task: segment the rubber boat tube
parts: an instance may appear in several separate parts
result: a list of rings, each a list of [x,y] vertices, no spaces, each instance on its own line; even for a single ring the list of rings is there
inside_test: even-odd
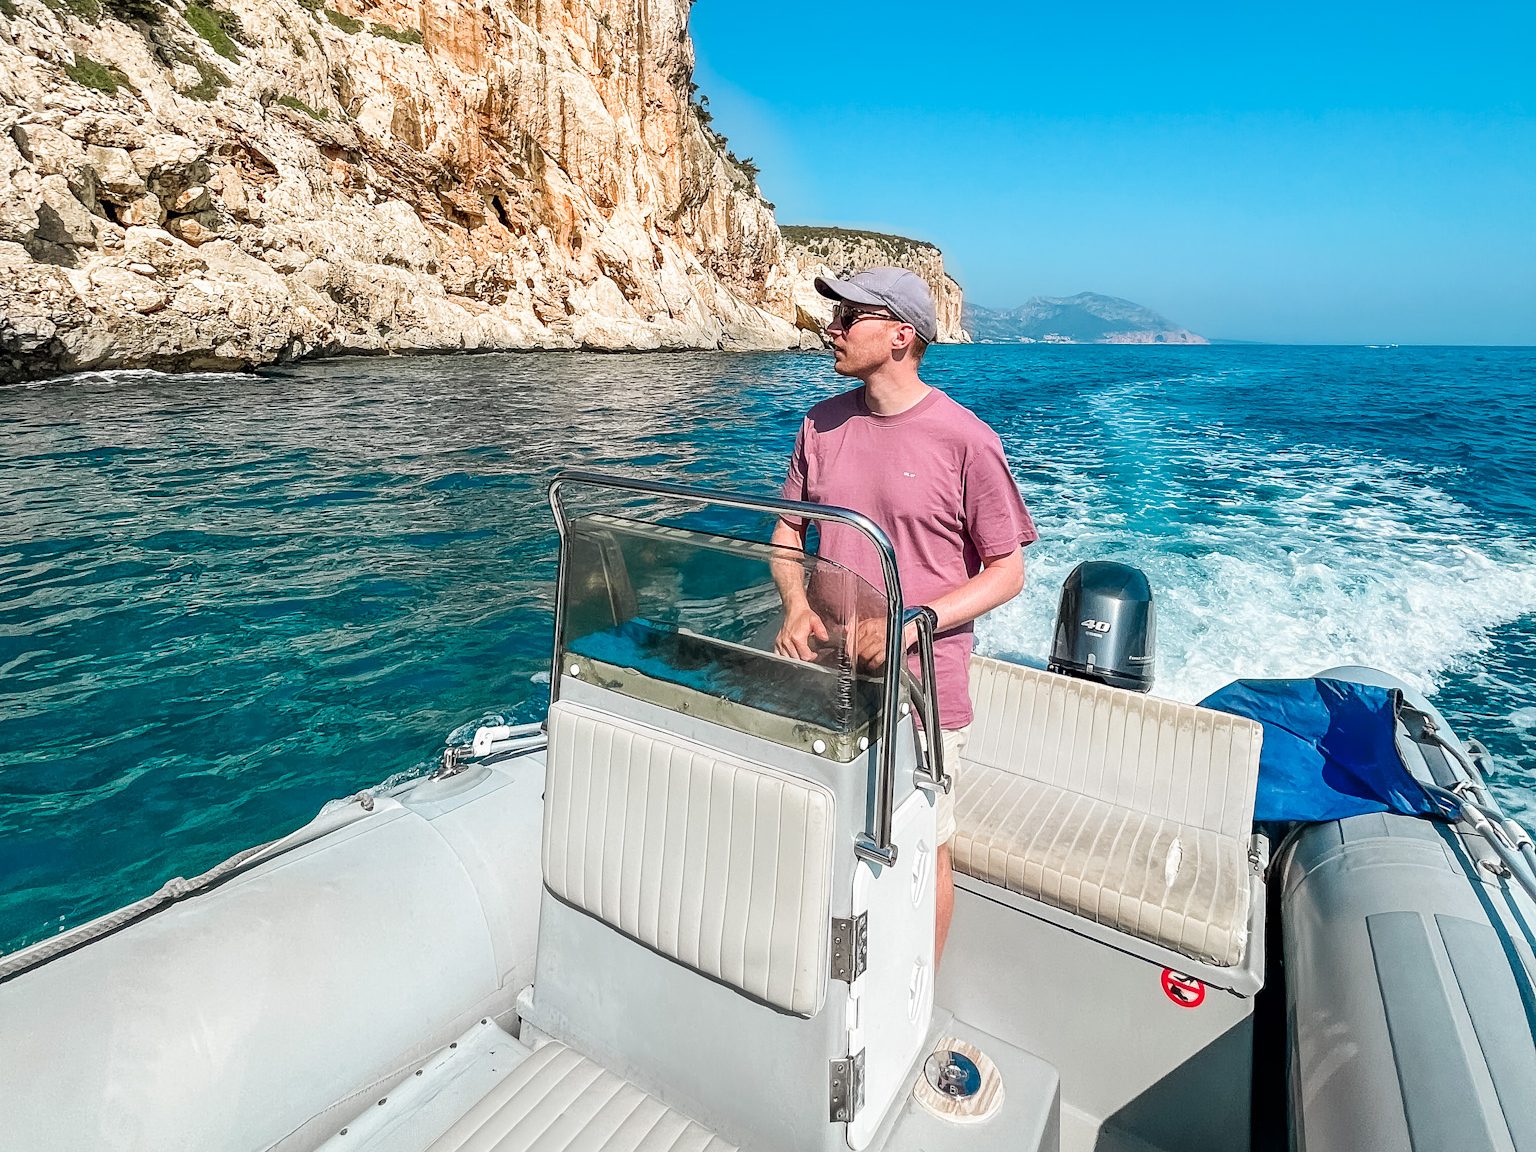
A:
[[[412,781],[389,793],[324,811],[279,850],[225,876],[221,882],[0,982],[0,1082],[5,1100],[0,1150],[309,1150],[478,1021],[512,1014],[517,992],[532,980],[538,917],[543,755],[531,750],[491,766],[474,765],[447,777]]]
[[[1279,859],[1289,1024],[1292,1146],[1312,1152],[1356,1152],[1360,1149],[1536,1149],[1536,905],[1506,858],[1522,863],[1518,846],[1490,844],[1504,818],[1496,811],[1484,830],[1465,819],[1454,826],[1400,816],[1372,814],[1307,827],[1293,837]],[[1399,726],[1399,747],[1416,777],[1460,793],[1488,797],[1473,759],[1431,705],[1404,684],[1373,670],[1347,667],[1322,674],[1396,688],[1431,724]]]

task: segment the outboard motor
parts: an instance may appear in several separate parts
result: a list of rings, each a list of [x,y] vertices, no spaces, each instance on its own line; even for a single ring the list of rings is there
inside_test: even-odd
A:
[[[1141,692],[1151,689],[1154,669],[1155,619],[1150,585],[1144,573],[1136,567],[1115,562],[1091,561],[1079,564],[1064,581],[1055,625],[1052,652],[1048,667],[1050,671]]]

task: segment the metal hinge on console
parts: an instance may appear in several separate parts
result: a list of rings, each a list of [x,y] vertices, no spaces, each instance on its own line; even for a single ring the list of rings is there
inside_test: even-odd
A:
[[[1262,835],[1256,834],[1251,837],[1248,855],[1248,859],[1251,873],[1257,876],[1266,877],[1271,861],[1268,838]]]
[[[862,1048],[857,1054],[830,1062],[829,1071],[830,1122],[852,1123],[863,1106],[865,1093],[864,1082],[865,1052]]]
[[[832,918],[831,975],[833,979],[851,983],[866,971],[867,963],[868,932],[867,913],[861,913],[851,918]]]

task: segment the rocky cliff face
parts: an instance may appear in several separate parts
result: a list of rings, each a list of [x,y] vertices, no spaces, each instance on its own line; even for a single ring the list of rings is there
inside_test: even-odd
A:
[[[945,272],[941,250],[931,244],[893,235],[837,228],[785,226],[783,232],[789,260],[799,271],[792,279],[798,319],[803,326],[824,324],[830,317],[831,305],[814,291],[814,276],[829,275],[841,278],[873,266],[907,267],[924,279],[934,293],[941,342],[966,342],[969,338],[962,325],[963,294],[960,285]]]
[[[787,257],[773,216],[748,173],[728,158],[692,102],[688,0],[221,0],[229,9],[191,0],[0,0],[0,380],[99,366],[238,367],[312,354],[354,351],[523,348],[787,348],[810,338],[795,303],[811,273]]]

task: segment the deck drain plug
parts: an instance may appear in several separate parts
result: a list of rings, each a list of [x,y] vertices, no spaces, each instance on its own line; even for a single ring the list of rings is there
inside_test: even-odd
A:
[[[952,1034],[943,1038],[933,1047],[913,1085],[912,1093],[917,1102],[929,1113],[950,1123],[968,1124],[984,1121],[997,1113],[1005,1100],[1002,1079],[994,1062],[972,1042]]]
[[[925,1063],[924,1073],[930,1085],[939,1092],[951,1098],[962,1099],[974,1096],[981,1086],[982,1076],[977,1064],[964,1054],[956,1051],[933,1052]]]

